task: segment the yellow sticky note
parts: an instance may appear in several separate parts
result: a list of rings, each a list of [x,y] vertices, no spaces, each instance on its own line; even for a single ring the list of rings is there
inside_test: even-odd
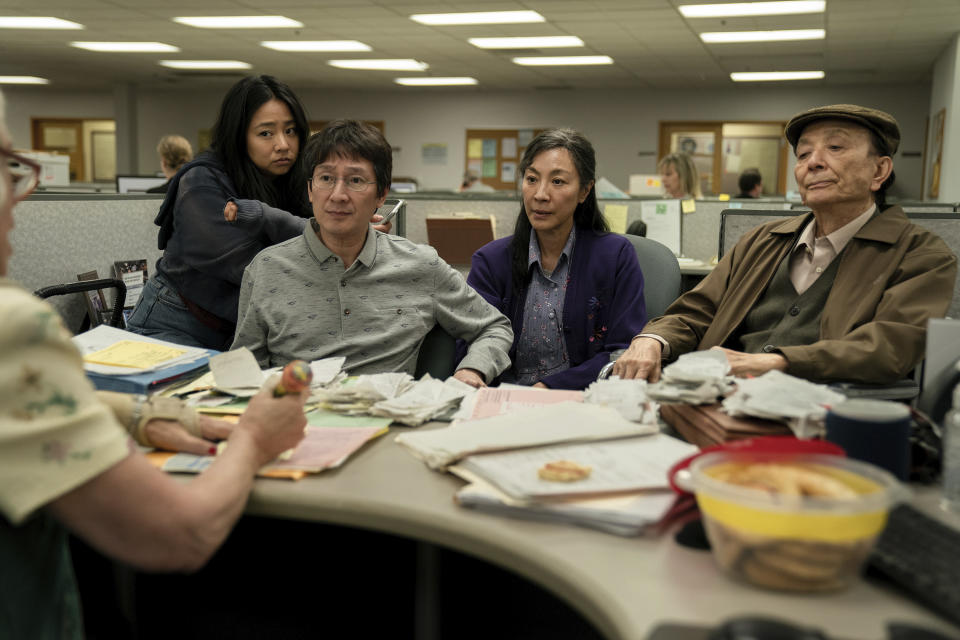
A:
[[[626,233],[627,221],[628,205],[606,204],[603,213],[611,231],[618,233]]]
[[[468,158],[474,158],[478,159],[483,157],[483,139],[468,139]]]
[[[122,340],[104,349],[85,355],[84,361],[92,364],[136,368],[148,368],[157,366],[185,354],[185,350],[158,344],[131,340]]]
[[[722,193],[718,195],[718,200],[723,201],[729,201],[731,198],[729,194]]]
[[[695,212],[695,200],[691,199],[686,200],[681,200],[681,208],[682,212],[686,214]]]

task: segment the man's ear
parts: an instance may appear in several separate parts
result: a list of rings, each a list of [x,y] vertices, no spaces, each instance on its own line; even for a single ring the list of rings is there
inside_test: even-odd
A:
[[[887,156],[882,156],[877,159],[877,161],[875,173],[871,182],[871,191],[878,191],[893,171],[893,163],[891,157]]]

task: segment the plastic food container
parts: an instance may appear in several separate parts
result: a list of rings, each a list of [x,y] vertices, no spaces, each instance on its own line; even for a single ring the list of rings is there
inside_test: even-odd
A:
[[[767,454],[745,451],[720,451],[700,456],[691,462],[688,482],[696,497],[716,562],[729,575],[758,586],[788,591],[820,591],[844,588],[856,579],[877,538],[883,531],[891,505],[906,496],[906,491],[890,473],[873,465],[834,455],[812,454]]]

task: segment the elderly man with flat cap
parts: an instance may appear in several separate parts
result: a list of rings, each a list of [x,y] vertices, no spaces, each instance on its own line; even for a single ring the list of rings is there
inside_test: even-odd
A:
[[[784,133],[796,153],[795,177],[804,202],[813,212],[765,224],[747,233],[696,288],[678,298],[661,317],[649,322],[614,366],[614,375],[658,381],[662,362],[694,350],[720,348],[726,353],[734,375],[747,376],[778,370],[813,381],[845,381],[886,384],[903,378],[922,360],[927,319],[944,315],[951,301],[957,268],[955,256],[938,236],[911,223],[899,206],[886,206],[885,194],[894,179],[892,158],[901,136],[895,118],[881,111],[854,105],[835,105],[811,109],[791,118]]]

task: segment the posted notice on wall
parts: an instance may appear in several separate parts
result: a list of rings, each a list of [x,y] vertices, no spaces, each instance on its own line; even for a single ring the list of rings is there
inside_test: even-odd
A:
[[[667,246],[675,255],[679,256],[681,252],[681,209],[680,200],[672,199],[670,200],[649,200],[641,202],[641,218],[647,225],[646,237],[653,239]]]

